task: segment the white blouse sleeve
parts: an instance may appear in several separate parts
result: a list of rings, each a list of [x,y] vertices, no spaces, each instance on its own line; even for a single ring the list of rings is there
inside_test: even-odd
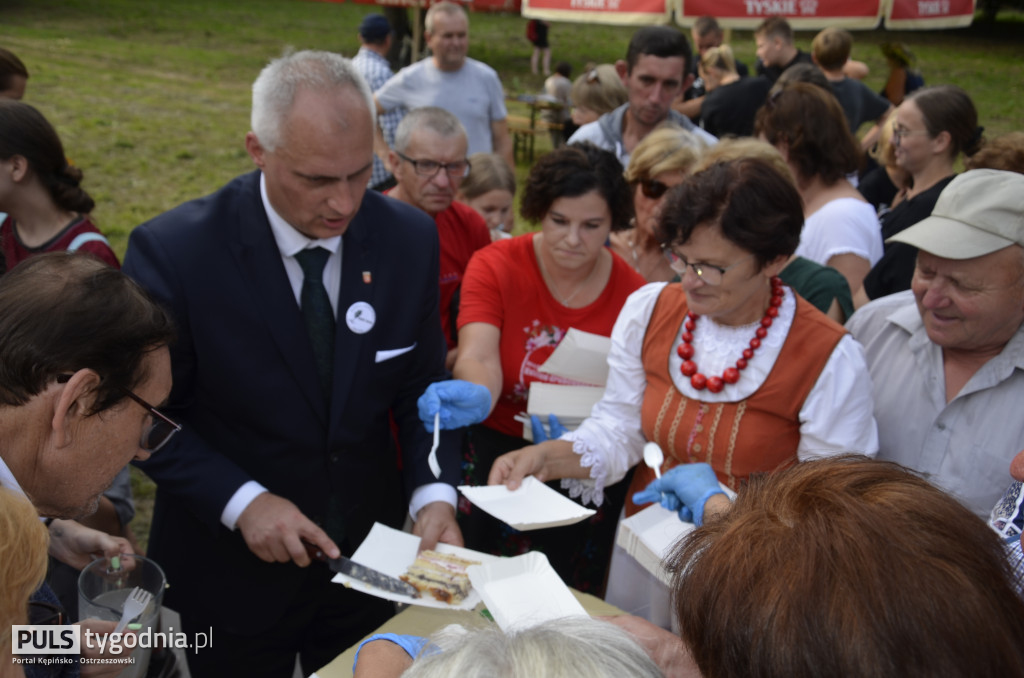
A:
[[[872,386],[862,347],[851,335],[847,334],[838,343],[800,411],[801,437],[797,452],[800,461],[847,452],[854,452],[874,457],[878,451],[878,439],[876,423],[873,416]]]
[[[608,356],[609,372],[604,396],[593,408],[590,416],[574,431],[564,435],[560,439],[572,441],[574,452],[581,455],[581,467],[590,468],[590,480],[562,479],[562,486],[569,490],[571,496],[581,498],[583,502],[602,505],[604,487],[620,481],[629,469],[641,459],[644,440],[641,422],[641,407],[647,383],[641,353],[645,333],[658,297],[666,283],[651,283],[634,292],[626,301],[612,330],[610,351]]]

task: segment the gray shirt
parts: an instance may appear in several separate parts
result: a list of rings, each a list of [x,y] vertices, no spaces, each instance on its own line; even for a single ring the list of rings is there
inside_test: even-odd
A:
[[[437,70],[432,59],[428,58],[400,70],[374,94],[385,112],[400,106],[409,110],[425,106],[437,106],[450,112],[458,118],[466,130],[468,141],[468,155],[480,152],[493,152],[492,122],[504,120],[507,116],[502,86],[495,69],[468,57],[460,70],[451,72]]]
[[[1020,327],[1003,351],[980,368],[950,403],[946,403],[942,350],[929,340],[911,290],[875,300],[855,313],[845,326],[864,347],[873,389],[880,450],[877,458],[893,461],[918,471],[936,485],[957,497],[974,513],[985,520],[1011,480],[1009,473],[1010,462],[1024,447],[1024,326]]]
[[[630,103],[626,103],[614,110],[601,116],[598,120],[581,126],[570,138],[568,143],[589,142],[601,148],[615,153],[624,168],[628,166],[630,155],[623,146],[623,120]],[[713,145],[718,141],[717,137],[696,126],[687,117],[671,109],[667,120],[692,133],[708,146]]]

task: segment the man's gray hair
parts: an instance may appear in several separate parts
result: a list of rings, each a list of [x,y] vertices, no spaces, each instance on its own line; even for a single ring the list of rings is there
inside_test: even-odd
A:
[[[448,627],[431,639],[443,651],[434,654],[424,653],[402,674],[403,678],[439,678],[453,676],[461,678],[581,678],[663,678],[662,672],[639,644],[623,630],[608,622],[580,616],[559,619],[524,629],[505,632],[493,625],[467,632],[460,627]]]
[[[468,21],[468,17],[464,9],[456,3],[445,0],[431,6],[426,13],[424,20],[425,33],[432,34],[434,29],[434,18],[439,14],[444,14],[450,16],[463,16]]]
[[[464,139],[468,139],[467,134],[464,127],[457,117],[448,111],[441,108],[428,106],[413,109],[404,116],[396,129],[393,147],[396,151],[404,153],[408,147],[414,132],[424,129],[429,129],[445,139],[460,136]]]
[[[284,122],[300,89],[307,89],[319,92],[331,92],[346,87],[352,88],[364,98],[371,117],[372,124],[376,126],[376,108],[370,88],[350,60],[332,52],[307,50],[288,54],[272,61],[264,68],[253,84],[253,96],[251,118],[251,128],[265,150],[273,151],[280,144]]]

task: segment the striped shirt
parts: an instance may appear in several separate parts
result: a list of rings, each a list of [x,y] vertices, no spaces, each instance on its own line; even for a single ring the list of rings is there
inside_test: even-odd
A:
[[[376,92],[393,74],[388,62],[383,56],[363,46],[352,60],[353,65],[363,76],[372,91]],[[405,108],[397,108],[377,117],[386,141],[389,147],[393,146],[395,131],[405,112]],[[391,177],[381,160],[374,155],[373,170],[369,183],[370,187],[377,186]]]

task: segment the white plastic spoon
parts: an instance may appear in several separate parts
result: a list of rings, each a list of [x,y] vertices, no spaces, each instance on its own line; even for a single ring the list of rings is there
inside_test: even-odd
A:
[[[643,458],[646,465],[654,470],[657,479],[661,479],[661,474],[660,468],[664,461],[664,455],[662,450],[658,444],[654,442],[647,442],[643,449]]]

